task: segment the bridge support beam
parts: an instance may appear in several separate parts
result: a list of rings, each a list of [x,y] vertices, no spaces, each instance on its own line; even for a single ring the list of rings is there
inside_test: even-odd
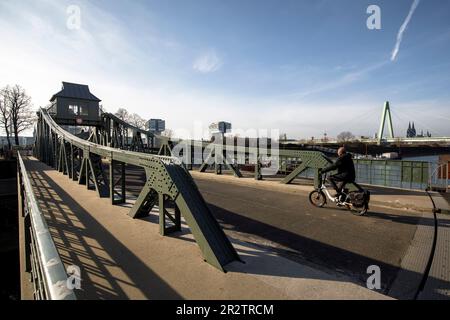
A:
[[[132,219],[141,218],[148,216],[154,207],[158,202],[159,198],[158,193],[149,186],[145,185],[138,197],[134,205],[128,214]]]
[[[205,172],[209,166],[213,164],[210,163],[212,158],[214,161],[215,174],[220,175],[222,174],[222,166],[225,165],[228,169],[232,171],[235,177],[242,178],[242,174],[239,169],[226,154],[224,155],[225,151],[222,149],[218,151],[214,146],[206,158],[203,162],[199,169],[199,172]]]
[[[126,182],[126,178],[125,163],[116,161],[111,159],[109,167],[109,185],[110,189],[109,193],[112,205],[121,204],[126,203],[126,188],[125,190]],[[119,177],[120,178],[116,179],[116,168],[119,167]],[[117,190],[117,186],[119,186],[119,190]],[[117,200],[116,195],[118,198]]]
[[[180,166],[168,166],[163,170],[159,170],[146,168],[147,183],[142,190],[129,214],[130,217],[137,218],[148,216],[152,209],[157,205],[159,210],[159,227],[161,235],[166,235],[174,232],[181,231],[181,216],[182,214],[203,254],[206,261],[220,270],[224,271],[223,266],[234,260],[240,260],[239,257],[219,225],[210,212],[204,200],[201,196],[192,178],[184,167]],[[172,209],[173,213],[168,212],[169,207]],[[168,226],[168,222],[173,225]]]
[[[258,138],[257,145],[258,143],[256,150],[256,160],[254,176],[255,180],[259,181],[262,180],[263,180],[261,169],[261,159],[259,147],[259,140]]]
[[[91,154],[88,152],[86,152],[82,160],[81,168],[79,178],[79,184],[86,184],[87,189],[95,189],[100,197],[109,197],[109,184],[103,169],[102,165],[102,161],[100,156]]]
[[[163,156],[172,156],[172,147],[171,149],[169,138],[165,137],[160,137],[160,141],[161,145],[158,152],[158,155]]]
[[[152,153],[154,146],[154,141],[155,137],[153,133],[131,125],[114,115],[109,113],[102,113],[102,126],[97,133],[98,138],[96,143],[106,146],[126,150],[145,153]],[[143,137],[147,138],[145,143]]]
[[[100,197],[110,197],[113,204],[125,202],[125,165],[139,166],[145,170],[147,179],[146,183],[130,213],[130,217],[137,218],[148,214],[156,204],[160,210],[160,233],[164,235],[181,230],[181,216],[183,216],[193,235],[206,261],[223,272],[224,266],[240,258],[218,223],[213,216],[206,203],[186,168],[176,158],[158,156],[120,150],[85,141],[65,131],[53,120],[45,109],[40,109],[39,116],[35,153],[43,161],[63,172],[72,172],[72,179],[85,186],[89,189],[95,189]],[[122,129],[120,125],[111,142],[119,144],[127,140],[126,135],[119,140]],[[110,169],[109,180],[105,176],[102,160],[106,158],[110,161]],[[117,185],[120,185],[119,200],[115,198]],[[117,165],[120,169],[120,179],[115,178]],[[129,147],[125,143],[122,147]],[[125,123],[124,128],[129,129]]]
[[[309,162],[303,162],[301,165],[296,168],[295,168],[293,172],[283,179],[282,182],[284,184],[290,184],[296,177],[309,168]]]
[[[159,214],[159,221],[160,233],[163,237],[172,233],[181,231],[181,214],[180,210],[174,201],[170,196],[162,192],[158,192],[152,188],[147,184],[141,192],[135,204],[129,213],[129,216],[133,218],[142,218],[148,216],[155,206],[158,206]],[[167,226],[167,218],[173,225],[171,226]],[[169,206],[174,211],[172,215],[168,210]],[[147,173],[147,176],[151,176],[151,173]]]
[[[181,232],[181,217],[180,210],[177,205],[173,203],[174,209],[173,217],[167,209],[168,202],[170,201],[169,197],[163,194],[159,194],[158,198],[159,218],[160,234],[163,236],[176,232]],[[167,225],[167,217],[173,225],[169,227]]]
[[[297,154],[301,160],[301,164],[296,168],[284,179],[280,182],[284,184],[289,184],[299,175],[303,172],[308,169],[313,169],[315,174],[314,177],[314,181],[315,187],[319,187],[320,183],[319,169],[327,167],[332,161],[326,157],[320,152],[310,151],[301,151]]]

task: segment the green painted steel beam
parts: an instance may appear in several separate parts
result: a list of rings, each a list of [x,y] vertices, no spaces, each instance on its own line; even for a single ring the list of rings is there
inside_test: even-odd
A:
[[[232,171],[235,177],[242,178],[243,176],[236,164],[234,164],[232,159],[229,157],[228,153],[224,153],[222,149],[222,156],[220,153],[216,154],[216,144],[214,147],[210,148],[208,155],[199,168],[199,172],[205,172],[209,165],[213,165],[209,162],[214,158],[214,162],[215,170],[216,174],[222,174],[222,165],[225,165],[228,169]],[[217,148],[220,149],[220,146]]]
[[[110,197],[114,197],[114,180],[107,181],[101,169],[101,163],[96,162],[94,158],[107,158],[111,163],[118,162],[129,165],[135,165],[145,169],[147,177],[146,184],[129,214],[135,218],[149,210],[155,205],[156,191],[158,199],[172,199],[176,205],[177,209],[174,220],[178,221],[183,216],[191,230],[197,242],[206,261],[217,268],[223,271],[226,264],[236,260],[240,260],[236,251],[216,220],[213,216],[188,171],[184,168],[179,160],[175,158],[122,150],[89,142],[79,138],[62,129],[56,123],[45,110],[41,108],[39,116],[39,125],[46,127],[46,132],[38,132],[41,136],[36,140],[51,139],[52,143],[41,143],[37,145],[41,150],[36,154],[47,154],[56,156],[57,145],[53,146],[57,138],[70,145],[72,152],[77,151],[76,156],[80,162],[77,174],[79,184],[85,184],[89,188],[92,182],[100,196],[104,193],[108,193]],[[52,159],[40,157],[42,161],[56,163]],[[164,233],[176,230],[177,228],[164,229]],[[164,200],[160,203],[164,210]],[[72,160],[76,153],[71,153]],[[163,218],[161,224],[165,223]]]
[[[315,179],[314,179],[316,188],[320,184],[319,179],[319,170],[328,166],[332,161],[327,157],[323,153],[315,151],[299,151],[295,153],[302,162],[298,167],[294,169],[292,173],[288,175],[285,179],[282,180],[282,183],[287,184],[291,183],[297,176],[303,172],[308,169],[314,169],[315,173]]]

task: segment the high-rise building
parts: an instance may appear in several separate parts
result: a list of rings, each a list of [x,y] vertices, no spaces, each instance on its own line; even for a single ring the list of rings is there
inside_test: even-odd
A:
[[[216,133],[221,133],[223,134],[231,132],[232,128],[232,127],[231,123],[222,121],[216,123],[212,123],[209,127],[210,132],[212,135]]]
[[[159,119],[150,119],[147,123],[147,125],[146,126],[148,131],[158,134],[160,134],[164,131],[166,130],[165,124],[165,120]]]

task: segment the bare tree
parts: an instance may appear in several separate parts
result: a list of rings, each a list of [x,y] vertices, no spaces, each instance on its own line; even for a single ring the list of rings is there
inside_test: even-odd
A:
[[[162,136],[166,137],[170,139],[172,139],[174,137],[174,133],[173,130],[169,129],[166,129],[166,130],[162,132]]]
[[[128,120],[128,123],[136,127],[141,129],[145,129],[146,124],[146,120],[139,116],[138,114],[134,113],[129,116],[127,122]]]
[[[28,129],[32,127],[34,123],[36,118],[34,113],[32,109],[31,101],[31,97],[27,95],[25,89],[18,85],[11,87],[7,86],[4,90],[5,101],[6,103],[6,107],[9,111],[10,117],[10,123],[12,127],[12,132],[14,135],[16,145],[19,145],[19,134]]]
[[[116,116],[123,121],[127,122],[128,121],[130,116],[127,110],[123,108],[119,108],[115,114],[115,116]]]
[[[355,138],[355,137],[351,132],[345,131],[343,132],[341,132],[337,137],[338,142],[349,142],[354,140]]]
[[[5,93],[5,89],[7,88],[4,88],[0,90],[0,123],[4,130],[5,131],[8,144],[8,149],[11,149],[10,132],[10,114],[8,106],[7,108],[7,103]]]

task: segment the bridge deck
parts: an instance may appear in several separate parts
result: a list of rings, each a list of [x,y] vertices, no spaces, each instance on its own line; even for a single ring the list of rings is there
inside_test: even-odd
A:
[[[78,265],[82,271],[82,290],[76,292],[80,299],[175,299],[179,298],[196,299],[286,299],[381,298],[386,297],[363,287],[363,280],[367,278],[366,268],[374,263],[381,267],[384,293],[388,291],[420,221],[421,214],[390,209],[374,210],[367,218],[355,217],[344,211],[331,209],[316,210],[307,205],[305,195],[233,184],[225,180],[221,182],[196,178],[201,191],[246,264],[235,262],[227,266],[228,273],[221,273],[203,261],[199,250],[185,224],[182,232],[171,237],[159,237],[156,214],[144,219],[133,220],[127,216],[129,206],[111,206],[108,199],[99,199],[94,191],[90,191],[33,158],[28,158],[26,165],[40,205],[45,215],[63,261],[67,265]],[[134,175],[139,181],[139,173]]]
[[[424,228],[427,236],[432,236],[433,218],[431,212],[432,204],[426,192],[420,192],[371,187],[372,197],[370,212],[364,217],[357,217],[332,206],[322,209],[317,209],[311,206],[307,197],[313,186],[301,185],[280,185],[280,178],[270,178],[264,181],[256,181],[252,178],[238,179],[229,175],[206,174],[193,171],[192,175],[215,216],[222,224],[228,234],[234,238],[260,245],[301,263],[312,263],[317,267],[346,274],[364,286],[367,278],[366,270],[369,265],[377,265],[383,270],[382,285],[384,292],[388,292],[400,269],[402,260],[417,233],[418,225]],[[127,175],[129,183],[128,191],[136,195],[144,182],[143,173],[139,168],[128,168]],[[413,255],[417,264],[413,270],[425,269],[432,242],[423,238],[414,240],[423,242],[423,251]],[[411,279],[421,280],[421,274],[409,275]]]
[[[213,176],[204,176],[194,174],[198,186],[218,219],[231,226],[231,230],[242,233],[243,240],[250,234],[260,243],[271,243],[271,246],[290,251],[290,255],[306,260],[330,270],[338,270],[363,283],[367,278],[366,270],[369,265],[378,265],[383,271],[383,287],[387,290],[396,276],[403,258],[416,232],[417,224],[422,222],[422,213],[372,205],[369,213],[363,217],[354,216],[344,209],[339,209],[332,205],[319,209],[312,206],[307,198],[313,187],[307,187],[308,193],[297,186],[286,187],[278,183],[268,182],[251,186],[242,181],[231,181],[220,176],[221,181]]]

